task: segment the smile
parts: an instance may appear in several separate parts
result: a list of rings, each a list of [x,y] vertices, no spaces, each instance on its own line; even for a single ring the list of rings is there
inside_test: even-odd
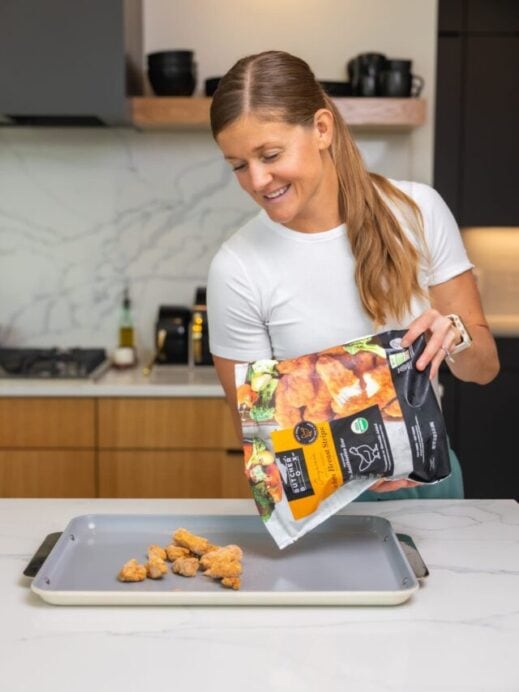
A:
[[[288,190],[290,186],[291,185],[287,185],[271,193],[263,195],[264,199],[271,201],[279,198],[285,194]]]

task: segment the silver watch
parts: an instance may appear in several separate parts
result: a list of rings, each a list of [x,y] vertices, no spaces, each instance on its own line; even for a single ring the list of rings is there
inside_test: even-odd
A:
[[[459,333],[461,337],[461,342],[453,347],[449,352],[449,355],[453,356],[469,348],[472,344],[472,338],[465,325],[459,316],[455,314],[450,314],[446,316],[451,322],[453,326]]]

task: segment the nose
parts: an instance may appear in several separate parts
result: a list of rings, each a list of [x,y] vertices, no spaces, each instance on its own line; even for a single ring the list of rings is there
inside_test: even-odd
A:
[[[253,164],[249,164],[249,177],[251,186],[254,192],[260,192],[272,181],[272,175],[262,163],[255,163]]]

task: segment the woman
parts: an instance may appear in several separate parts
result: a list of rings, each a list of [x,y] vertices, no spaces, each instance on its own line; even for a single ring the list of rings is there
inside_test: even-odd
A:
[[[235,397],[234,364],[265,358],[285,359],[311,353],[387,329],[407,329],[402,345],[411,344],[422,332],[428,335],[428,343],[416,366],[421,369],[431,366],[430,375],[436,386],[438,369],[444,358],[457,378],[482,384],[492,381],[500,369],[495,344],[484,316],[476,284],[456,223],[440,196],[427,185],[393,181],[366,171],[359,152],[332,100],[323,92],[306,62],[285,52],[271,51],[240,59],[221,80],[211,105],[211,126],[214,137],[242,187],[262,210],[225,243],[212,261],[208,283],[208,310],[211,347],[216,369],[240,430]],[[412,481],[380,481],[371,489],[392,492],[385,497],[463,497],[459,464],[452,454],[452,477],[435,485],[418,487]]]

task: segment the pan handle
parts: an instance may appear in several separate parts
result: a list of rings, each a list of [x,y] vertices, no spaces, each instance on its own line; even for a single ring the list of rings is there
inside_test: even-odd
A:
[[[35,577],[38,572],[41,568],[59,538],[62,534],[62,532],[55,532],[47,535],[40,546],[27,565],[23,572],[24,575],[31,578]]]
[[[414,572],[417,579],[423,579],[429,575],[429,571],[416,546],[412,538],[408,534],[397,533],[396,536],[408,561],[410,566]]]

